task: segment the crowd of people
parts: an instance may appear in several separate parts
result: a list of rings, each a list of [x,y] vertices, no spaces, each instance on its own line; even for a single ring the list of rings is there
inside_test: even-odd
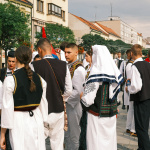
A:
[[[55,49],[57,56],[54,58],[50,41],[46,38],[41,38],[37,43],[37,52],[32,52],[30,48],[25,46],[21,46],[14,51],[9,51],[7,59],[7,68],[0,69],[0,99],[1,121],[1,136],[0,145],[2,150],[46,150],[46,144],[49,140],[51,150],[117,150],[116,116],[118,112],[117,106],[119,101],[117,97],[121,89],[124,89],[123,104],[123,108],[128,104],[128,111],[126,127],[126,132],[138,137],[138,142],[139,150],[150,150],[150,143],[148,134],[150,111],[150,92],[148,92],[150,84],[150,64],[142,59],[142,48],[139,44],[133,45],[130,49],[126,51],[127,56],[127,60],[123,60],[119,52],[118,58],[114,60],[106,46],[98,45],[91,46],[91,50],[86,52],[85,58],[87,66],[78,60],[78,46],[74,43],[63,42],[60,47]]]

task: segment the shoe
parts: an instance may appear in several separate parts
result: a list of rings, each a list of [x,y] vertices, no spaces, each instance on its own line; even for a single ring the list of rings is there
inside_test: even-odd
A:
[[[128,129],[126,129],[126,133],[130,133],[130,130]]]
[[[123,105],[122,108],[124,111],[126,109],[125,105]]]
[[[130,135],[136,137],[137,137],[137,134],[133,132],[130,132]]]

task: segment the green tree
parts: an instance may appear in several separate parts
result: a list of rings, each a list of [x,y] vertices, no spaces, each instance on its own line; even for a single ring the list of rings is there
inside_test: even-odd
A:
[[[79,45],[83,46],[86,51],[91,49],[91,45],[92,46],[96,44],[101,45],[106,45],[106,40],[99,35],[95,34],[96,35],[89,34],[87,34],[81,37],[83,38],[80,38],[84,41]]]
[[[55,24],[49,24],[47,23],[45,28],[46,36],[51,42],[51,44],[52,44],[54,48],[58,48],[63,41],[71,42],[75,42],[74,35],[72,31],[72,30],[67,27],[61,26],[63,25]],[[42,38],[42,30],[41,32],[37,32],[36,37],[38,39]]]
[[[5,59],[7,55],[7,50],[9,50],[13,48],[18,47],[23,44],[28,45],[30,44],[30,27],[29,29],[30,23],[29,25],[30,19],[29,21],[30,16],[20,11],[19,7],[16,6],[10,3],[6,3],[4,4],[0,3],[0,46],[4,51],[5,49]],[[5,61],[6,65],[7,64],[6,62],[6,58]]]

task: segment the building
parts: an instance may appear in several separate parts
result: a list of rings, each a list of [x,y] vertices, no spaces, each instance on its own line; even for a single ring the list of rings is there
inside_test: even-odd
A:
[[[108,20],[104,21],[96,21],[99,23],[110,28],[116,32],[121,38],[121,40],[128,44],[137,44],[138,42],[138,38],[137,31],[132,27],[120,19],[120,17],[109,17]]]
[[[74,33],[76,41],[76,44],[80,44],[82,41],[82,39],[81,39],[83,35],[88,34],[97,34],[104,38],[106,40],[111,39],[111,36],[110,35],[112,35],[117,38],[112,38],[112,40],[120,39],[120,38],[116,33],[115,35],[111,34],[110,34],[111,30],[112,29],[108,29],[108,27],[106,32],[106,28],[104,26],[102,27],[101,28],[100,24],[94,23],[91,22],[75,15],[70,13],[68,13],[68,25],[69,27]],[[107,31],[109,30],[109,32]],[[113,33],[115,32],[111,31],[113,32]]]
[[[138,37],[137,35],[137,42],[138,40],[137,44],[141,44],[139,45],[143,46],[143,38],[142,33],[137,33]]]
[[[64,26],[68,26],[68,0],[28,0],[33,4],[32,17],[32,42],[34,45],[35,41],[35,34],[36,32],[40,32],[42,27],[45,26],[45,23],[50,23],[57,24],[55,23],[62,24]]]

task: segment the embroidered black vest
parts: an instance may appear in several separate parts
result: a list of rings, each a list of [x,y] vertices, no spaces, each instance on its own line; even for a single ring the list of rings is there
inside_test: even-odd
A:
[[[85,106],[81,103],[83,107],[83,109],[96,116],[105,117],[111,117],[117,114],[117,100],[111,101],[109,99],[109,83],[105,82],[103,82],[103,84],[99,86],[99,88],[97,92],[95,100],[94,99],[94,104],[87,108],[85,108]]]
[[[78,61],[75,61],[69,69],[71,76],[71,78],[73,78],[74,72],[79,66],[82,66],[82,63]]]
[[[144,101],[150,99],[150,91],[149,93],[150,87],[150,63],[149,63],[145,61],[139,61],[134,64],[132,65],[135,65],[139,72],[141,76],[142,82],[142,86],[141,91],[137,92],[139,93],[134,94],[130,94],[130,101]]]
[[[34,71],[33,74],[33,80],[36,86],[36,91],[34,92],[30,92],[30,82],[31,82],[28,78],[25,68],[21,68],[16,71],[15,72],[13,75],[15,82],[15,87],[13,96],[14,100],[14,107],[15,111],[30,111],[34,109],[40,105],[38,104],[40,104],[43,91],[42,86],[41,80],[39,76]]]

